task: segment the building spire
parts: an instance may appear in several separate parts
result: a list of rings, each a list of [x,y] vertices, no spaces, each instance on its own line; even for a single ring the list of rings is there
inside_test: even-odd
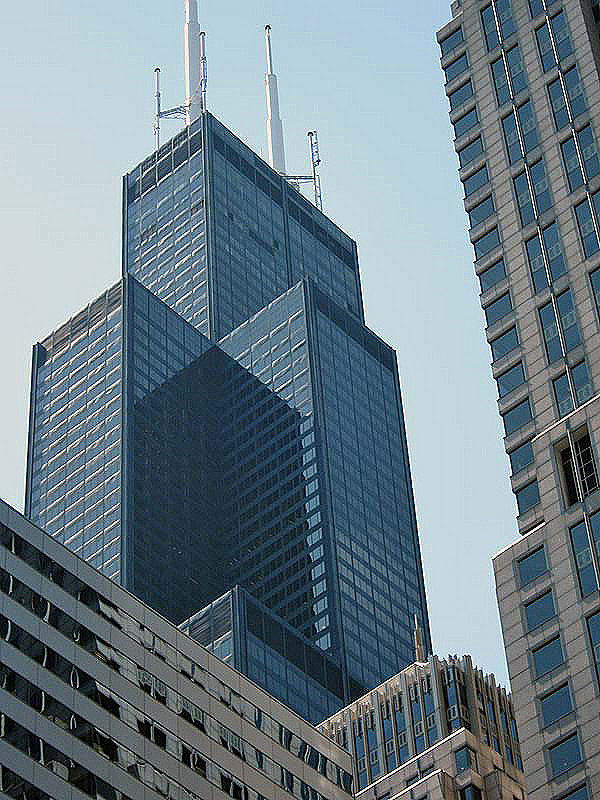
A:
[[[185,52],[185,75],[186,95],[185,99],[186,117],[186,124],[188,125],[200,116],[202,109],[202,99],[200,85],[202,76],[201,67],[200,36],[200,30],[198,18],[197,0],[185,0],[184,48]]]
[[[285,158],[282,122],[279,113],[279,104],[277,78],[273,71],[270,33],[272,28],[267,24],[265,32],[267,71],[265,81],[267,112],[267,132],[268,160],[271,167],[279,173],[285,174]]]

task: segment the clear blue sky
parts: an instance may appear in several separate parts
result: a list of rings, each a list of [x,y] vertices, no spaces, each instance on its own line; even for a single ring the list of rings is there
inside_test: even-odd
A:
[[[434,31],[451,18],[447,0],[406,4],[388,0],[366,4],[354,0],[205,3],[199,0],[201,23],[207,32],[210,110],[260,153],[265,151],[263,25],[272,24],[275,68],[278,74],[289,170],[303,172],[307,167],[306,131],[316,126],[320,137],[325,211],[358,242],[368,325],[396,348],[398,352],[434,646],[439,654],[470,652],[479,665],[507,681],[490,557],[517,537],[514,500],[509,488],[508,471],[472,261]],[[3,348],[0,441],[0,496],[22,510],[31,346],[108,287],[120,274],[120,176],[152,150],[153,67],[162,66],[163,103],[170,106],[183,102],[183,0],[63,2],[7,5],[3,10],[2,83],[3,124],[0,131],[2,277],[0,331]],[[163,122],[163,136],[177,132],[176,123]]]

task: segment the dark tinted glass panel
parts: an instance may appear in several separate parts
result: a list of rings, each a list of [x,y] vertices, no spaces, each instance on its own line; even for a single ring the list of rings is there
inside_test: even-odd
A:
[[[464,54],[447,66],[444,70],[446,78],[446,82],[450,82],[467,70],[469,65],[466,52]]]
[[[537,481],[533,481],[515,492],[519,514],[525,513],[538,504],[540,500],[538,485]]]
[[[463,116],[453,123],[455,132],[455,137],[459,138],[478,124],[477,108],[473,108]]]
[[[497,227],[494,228],[476,241],[474,243],[475,256],[477,260],[490,252],[497,246],[499,245],[499,236]]]
[[[543,230],[543,237],[546,254],[549,264],[551,276],[553,280],[565,274],[565,266],[560,238],[558,231],[557,225],[553,222]]]
[[[583,160],[586,174],[588,180],[597,175],[600,171],[600,163],[591,125],[588,124],[577,133],[578,142]]]
[[[532,18],[536,16],[544,11],[544,7],[542,1],[543,0],[529,0],[529,5],[530,11]]]
[[[515,33],[515,29],[512,16],[511,6],[509,0],[496,0],[496,11],[502,37],[505,40]]]
[[[465,196],[468,196],[481,188],[489,182],[489,177],[487,167],[485,164],[483,166],[470,176],[463,181]]]
[[[488,326],[493,324],[507,314],[512,310],[512,305],[509,293],[506,293],[489,305],[484,309]]]
[[[581,754],[577,734],[576,733],[559,743],[549,748],[549,753],[553,776],[555,777],[568,770],[581,762]]]
[[[555,313],[552,303],[548,303],[539,310],[540,319],[546,351],[549,363],[553,363],[562,358],[563,354]]]
[[[567,175],[570,190],[573,191],[583,184],[583,177],[573,136],[561,143],[561,150],[564,164]]]
[[[468,211],[470,222],[470,226],[474,227],[490,217],[495,211],[493,199],[491,195],[482,201]]]
[[[579,77],[577,67],[575,65],[564,74],[564,81],[573,119],[587,110],[587,101]]]
[[[589,800],[588,792],[586,786],[581,786],[574,791],[562,796],[560,800]]]
[[[512,327],[503,334],[490,343],[493,361],[496,361],[516,348],[519,344],[517,332],[515,327]]]
[[[513,94],[515,95],[524,90],[527,85],[527,78],[522,61],[519,47],[517,45],[506,52],[506,58],[511,81]]]
[[[473,91],[471,82],[470,80],[455,90],[449,95],[450,109],[454,110],[465,103],[469,98],[473,96]]]
[[[589,539],[585,523],[583,521],[570,529],[570,537],[577,570],[579,583],[582,596],[585,597],[598,590]]]
[[[564,660],[560,638],[556,637],[533,651],[533,657],[536,676],[539,677],[549,672],[562,664]]]
[[[528,100],[517,109],[517,114],[526,153],[538,146],[539,141],[531,102]]]
[[[543,23],[545,24],[536,30],[536,37],[542,65],[544,71],[548,71],[554,67],[556,63],[551,39],[547,23]]]
[[[503,415],[503,419],[506,435],[509,435],[517,430],[531,420],[532,416],[528,398],[510,410]]]
[[[499,396],[504,397],[516,388],[520,386],[525,382],[525,378],[522,363],[520,362],[507,371],[497,377]]]
[[[495,88],[498,105],[502,105],[509,101],[511,96],[509,85],[504,62],[504,58],[500,57],[491,64],[492,75]]]
[[[569,118],[563,89],[560,80],[557,79],[548,85],[548,91],[553,112],[556,129],[560,130],[569,124]]]
[[[542,714],[545,725],[550,725],[570,712],[573,709],[569,687],[565,684],[540,700]]]
[[[499,40],[493,8],[490,4],[481,11],[481,16],[487,48],[489,52],[499,45]]]
[[[590,280],[595,301],[597,313],[600,315],[600,267],[590,274]]]
[[[526,244],[527,255],[534,286],[536,292],[546,287],[548,283],[545,264],[540,241],[537,234],[533,238],[528,240]]]
[[[556,301],[567,352],[578,346],[581,342],[577,320],[573,304],[570,290],[567,290],[557,297]]]
[[[518,562],[520,585],[524,586],[530,583],[534,580],[547,572],[547,565],[544,547],[542,546],[527,555]]]
[[[464,41],[463,37],[462,28],[458,28],[457,30],[450,34],[440,42],[440,46],[442,57],[445,56],[457,47]]]
[[[555,616],[555,610],[554,601],[550,590],[539,597],[525,605],[525,611],[528,630],[532,630],[549,620]]]
[[[581,405],[589,400],[593,395],[593,389],[585,361],[583,361],[572,367],[571,374],[576,396],[577,405]]]
[[[494,264],[479,275],[481,290],[483,292],[500,282],[506,276],[504,262],[502,259]]]
[[[458,152],[460,166],[463,167],[474,160],[479,155],[483,152],[482,138],[479,137]]]
[[[569,381],[566,372],[552,381],[556,404],[558,412],[561,417],[569,413],[573,410],[573,401]]]
[[[595,230],[594,224],[591,213],[588,200],[586,199],[575,207],[575,211],[580,235],[585,256],[589,257],[598,250],[598,239]]]
[[[552,206],[552,202],[548,183],[545,170],[544,162],[541,160],[530,166],[530,173],[538,214],[542,214]]]
[[[535,218],[535,214],[526,172],[522,172],[513,179],[514,189],[520,216],[521,225],[525,226],[532,222]]]
[[[573,52],[573,50],[565,16],[562,10],[549,20],[551,25],[557,52],[559,60],[564,59]]]
[[[507,152],[510,164],[514,163],[523,157],[521,146],[515,120],[514,113],[510,114],[502,120],[502,125]]]
[[[534,462],[533,449],[530,442],[527,442],[522,445],[511,452],[509,455],[512,473],[515,474],[529,465]]]

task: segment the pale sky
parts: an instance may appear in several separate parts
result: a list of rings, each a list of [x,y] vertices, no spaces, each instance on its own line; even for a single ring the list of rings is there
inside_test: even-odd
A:
[[[308,169],[306,130],[317,128],[323,161],[321,175],[325,212],[358,242],[367,324],[397,349],[434,646],[437,654],[470,653],[478,665],[508,682],[495,597],[491,556],[518,536],[490,362],[451,135],[435,31],[451,18],[446,0],[412,4],[382,0],[366,5],[354,0],[204,3],[199,0],[201,25],[207,32],[209,110],[253,148],[265,155],[264,24],[272,24],[274,68],[278,76],[288,169],[301,174]],[[3,350],[0,439],[0,496],[22,511],[32,345],[106,289],[120,274],[120,176],[152,151],[153,68],[160,65],[164,107],[183,103],[183,0],[86,3],[64,0],[21,6],[13,2],[3,9],[2,83],[3,123],[0,133],[2,277],[0,327]],[[178,122],[162,122],[163,141],[177,131]]]

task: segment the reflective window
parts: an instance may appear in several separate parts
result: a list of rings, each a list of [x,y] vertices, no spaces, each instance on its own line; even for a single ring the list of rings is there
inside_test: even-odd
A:
[[[457,59],[447,66],[444,70],[446,78],[446,82],[450,82],[467,70],[469,66],[466,52]]]
[[[545,347],[548,360],[550,364],[554,363],[563,357],[562,347],[559,334],[554,308],[551,301],[539,309],[539,313]]]
[[[590,544],[585,522],[582,522],[570,528],[570,533],[571,543],[575,560],[581,594],[584,598],[598,589]]]
[[[536,234],[533,238],[529,239],[526,243],[527,256],[535,291],[537,292],[548,286],[548,282],[545,263],[539,236]]]
[[[458,151],[459,162],[461,168],[470,163],[479,155],[483,152],[483,146],[481,137],[479,135],[475,140]]]
[[[522,61],[518,44],[506,52],[506,58],[512,86],[512,94],[516,95],[527,87],[527,78]]]
[[[536,218],[528,182],[527,174],[525,171],[513,178],[515,195],[517,200],[517,205],[519,209],[519,213],[522,227],[528,225]]]
[[[536,16],[544,11],[544,7],[542,1],[543,0],[529,0],[529,5],[530,11],[532,18]]]
[[[512,111],[507,117],[503,118],[502,123],[504,138],[508,156],[509,163],[512,164],[521,159],[523,156],[514,114]]]
[[[570,737],[555,745],[549,747],[549,753],[553,776],[556,777],[576,765],[582,762],[582,758],[577,733],[573,733]]]
[[[478,124],[479,120],[478,121],[477,109],[475,107],[453,123],[456,138],[459,138]]]
[[[597,673],[600,679],[600,610],[589,617],[587,619],[588,632],[590,637]]]
[[[525,604],[525,612],[527,624],[527,630],[531,631],[554,617],[556,613],[552,593],[550,589],[543,594],[535,599]]]
[[[587,198],[574,207],[579,231],[585,256],[589,257],[599,250],[598,240],[588,200]]]
[[[448,95],[451,110],[454,110],[464,104],[469,98],[473,96],[473,90],[471,81],[469,81],[458,88]]]
[[[483,187],[489,182],[489,177],[487,167],[484,163],[482,167],[463,181],[465,196],[466,197]]]
[[[546,574],[548,570],[545,554],[544,546],[543,545],[525,556],[518,561],[518,565],[520,584],[523,587],[530,583],[542,575]]]
[[[500,398],[504,397],[525,382],[524,372],[522,362],[520,362],[504,373],[503,373],[496,378]]]
[[[511,5],[509,0],[496,0],[495,6],[502,38],[505,40],[515,33],[515,28],[512,17]]]
[[[565,15],[563,11],[559,11],[556,15],[551,18],[550,22],[553,34],[559,61],[561,61],[573,52]]]
[[[569,115],[567,109],[565,96],[560,78],[557,78],[548,85],[548,89],[556,130],[560,130],[569,124]]]
[[[503,421],[506,435],[509,435],[528,423],[532,418],[530,403],[528,398],[508,411],[503,416]]]
[[[581,405],[589,400],[593,395],[593,389],[585,361],[582,361],[575,365],[571,369],[571,376],[575,392],[576,400],[576,405]]]
[[[512,474],[516,474],[521,470],[533,463],[534,459],[533,450],[531,442],[526,442],[509,453]]]
[[[455,757],[456,769],[458,774],[470,769],[477,771],[477,758],[476,753],[467,746],[465,746],[455,751]]]
[[[558,296],[556,300],[558,312],[561,324],[566,350],[568,352],[578,346],[581,342],[577,320],[570,290],[567,290]]]
[[[505,267],[503,259],[500,259],[499,261],[489,267],[481,273],[479,275],[481,291],[484,292],[501,281],[506,276]]]
[[[579,162],[579,158],[573,137],[571,135],[568,139],[561,143],[561,151],[569,185],[570,191],[573,191],[583,184],[584,180]]]
[[[487,50],[491,51],[497,47],[499,43],[499,39],[494,12],[492,5],[490,4],[481,11],[481,18],[486,42]]]
[[[560,800],[589,800],[588,792],[586,786],[584,785],[571,792],[567,794],[562,796]]]
[[[462,28],[458,28],[440,42],[441,55],[443,57],[447,55],[464,41],[462,30]]]
[[[533,652],[533,659],[536,676],[539,677],[553,670],[564,663],[564,659],[560,637],[556,637],[537,648]]]
[[[519,342],[516,328],[512,327],[504,333],[492,341],[490,343],[493,361],[496,361],[506,355],[518,346]]]
[[[552,206],[552,202],[547,178],[545,170],[544,161],[538,161],[529,168],[537,209],[537,214],[542,214]]]
[[[511,95],[503,57],[501,56],[491,64],[492,75],[496,93],[497,101],[499,106],[503,105],[510,100]]]
[[[539,142],[531,101],[528,100],[516,109],[521,133],[523,140],[525,152],[528,153],[537,147]]]
[[[598,268],[591,273],[590,274],[590,280],[595,302],[597,312],[600,316],[600,268]]]
[[[589,124],[576,133],[585,169],[586,176],[588,181],[600,173],[600,162],[591,125]]]
[[[573,400],[568,377],[566,373],[564,373],[552,381],[556,405],[558,410],[559,416],[563,416],[569,413],[573,410]]]
[[[490,252],[500,244],[498,229],[499,228],[495,227],[492,230],[485,234],[473,243],[476,261],[477,260]]]
[[[507,292],[496,300],[484,308],[487,325],[489,326],[495,323],[512,310],[512,305],[509,292]]]
[[[543,230],[543,237],[544,245],[550,269],[550,273],[553,280],[565,274],[566,271],[561,243],[557,225],[554,221]]]
[[[536,38],[540,55],[543,70],[547,71],[553,68],[556,64],[556,60],[548,26],[545,22],[541,27],[536,30]]]
[[[540,703],[544,725],[547,726],[552,724],[573,710],[570,691],[568,684],[564,684],[549,694],[540,699]]]
[[[587,102],[579,76],[577,66],[574,66],[564,73],[564,81],[572,116],[574,118],[583,113],[587,110]]]
[[[519,514],[525,513],[540,503],[539,490],[537,481],[536,479],[515,492]]]
[[[468,211],[471,229],[490,217],[495,211],[493,198],[491,195],[486,198]]]

